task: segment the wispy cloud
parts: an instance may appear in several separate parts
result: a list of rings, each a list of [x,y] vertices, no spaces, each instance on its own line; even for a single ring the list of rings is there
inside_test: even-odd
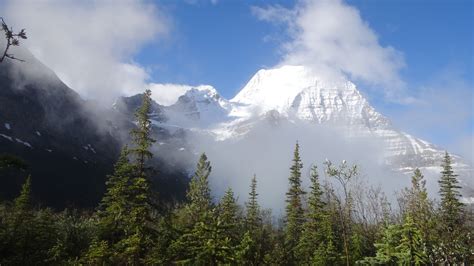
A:
[[[297,3],[294,8],[289,9],[278,5],[263,7],[252,7],[252,12],[258,19],[286,26],[286,32],[289,38],[282,44],[283,54],[280,64],[289,64],[304,65],[310,67],[319,73],[331,77],[345,75],[353,79],[365,82],[370,85],[375,85],[384,89],[384,93],[388,99],[395,101],[409,101],[403,94],[404,82],[400,76],[399,71],[405,65],[402,53],[391,46],[385,46],[381,45],[377,35],[363,19],[356,8],[345,3],[341,0],[302,0]]]
[[[8,22],[16,28],[26,28],[29,39],[23,43],[37,58],[55,71],[64,82],[85,97],[112,101],[115,96],[143,91],[148,78],[148,74],[145,68],[134,61],[133,56],[142,46],[166,34],[170,27],[167,19],[156,6],[144,1],[89,1],[55,0],[36,1],[20,0],[10,0],[3,3],[2,8]]]

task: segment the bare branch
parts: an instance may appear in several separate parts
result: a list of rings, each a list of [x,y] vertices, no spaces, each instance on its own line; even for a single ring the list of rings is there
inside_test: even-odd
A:
[[[19,38],[20,39],[27,39],[26,33],[25,29],[23,29],[19,32],[18,33],[14,33],[13,28],[9,28],[2,17],[0,17],[2,30],[4,31],[6,40],[6,46],[4,51],[1,57],[0,58],[0,63],[1,63],[7,58],[23,62],[25,61],[18,58],[17,58],[11,54],[8,53],[9,48],[12,46],[19,46],[20,44]]]

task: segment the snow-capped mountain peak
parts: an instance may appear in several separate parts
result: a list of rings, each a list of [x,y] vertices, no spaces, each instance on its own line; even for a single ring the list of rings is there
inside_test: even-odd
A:
[[[216,124],[216,123],[220,122],[227,117],[230,107],[229,102],[220,96],[220,95],[214,87],[207,85],[203,85],[201,86],[193,87],[186,91],[183,95],[179,97],[177,102],[169,107],[167,112],[169,116],[173,117],[181,123],[178,124],[185,124],[189,123],[193,127],[197,125],[205,127]]]
[[[231,101],[236,106],[232,113],[236,116],[244,116],[240,114],[262,115],[270,111],[278,111],[281,115],[321,123],[325,122],[346,124],[371,128],[380,127],[386,127],[390,125],[388,119],[375,111],[357,89],[353,83],[341,77],[336,80],[329,80],[322,78],[306,67],[300,66],[284,66],[274,69],[258,71],[247,84]]]

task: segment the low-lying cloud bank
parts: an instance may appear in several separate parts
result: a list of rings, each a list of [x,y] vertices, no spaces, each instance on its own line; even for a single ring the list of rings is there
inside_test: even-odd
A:
[[[269,121],[259,122],[247,135],[240,139],[231,139],[223,141],[215,141],[211,136],[194,135],[189,139],[189,143],[193,144],[195,150],[205,152],[212,164],[211,184],[216,197],[220,197],[227,187],[232,187],[241,202],[247,200],[251,176],[257,175],[259,199],[264,208],[272,208],[276,214],[284,210],[285,194],[288,188],[288,179],[296,140],[300,145],[304,168],[302,174],[303,183],[307,190],[309,186],[309,173],[312,165],[318,165],[320,175],[323,180],[325,175],[323,164],[326,160],[331,160],[336,165],[345,160],[350,164],[357,164],[360,168],[360,177],[375,187],[382,186],[383,190],[394,203],[394,192],[409,184],[409,177],[392,171],[384,164],[383,149],[382,151],[378,142],[368,139],[348,139],[342,128],[330,127],[302,122],[293,123],[283,120],[276,125]]]

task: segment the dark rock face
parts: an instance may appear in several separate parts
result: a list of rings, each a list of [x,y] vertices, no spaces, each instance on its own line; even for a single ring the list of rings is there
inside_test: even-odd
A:
[[[7,62],[0,65],[0,153],[13,154],[25,160],[28,166],[28,170],[21,173],[7,173],[1,176],[0,197],[9,199],[16,195],[23,180],[30,173],[33,181],[33,195],[40,202],[48,206],[61,207],[72,206],[89,207],[96,203],[100,198],[104,190],[105,175],[110,172],[118,153],[119,144],[115,138],[99,127],[92,114],[86,110],[86,104],[79,96],[58,79],[45,67],[41,68],[40,62],[34,61],[25,63],[15,62]],[[22,71],[21,67],[30,67],[33,63],[40,72],[35,71],[35,77],[31,77],[27,71]]]
[[[86,102],[76,93],[59,80],[54,73],[32,57],[26,62],[5,62],[0,65],[0,154],[12,154],[22,159],[28,164],[28,169],[23,171],[11,170],[0,170],[0,199],[11,199],[18,195],[22,183],[28,175],[32,176],[33,196],[40,204],[60,209],[66,207],[94,208],[100,200],[105,189],[106,176],[111,173],[123,142],[129,140],[128,133],[133,126],[133,113],[142,101],[140,95],[124,99],[119,108],[105,108],[91,102]],[[179,200],[183,198],[187,182],[186,173],[168,165],[158,158],[153,161],[153,166],[160,170],[153,175],[156,180],[153,185],[164,200]],[[153,117],[157,120],[165,119],[160,105],[153,103]],[[156,137],[165,138],[171,135],[165,130],[156,128]]]

